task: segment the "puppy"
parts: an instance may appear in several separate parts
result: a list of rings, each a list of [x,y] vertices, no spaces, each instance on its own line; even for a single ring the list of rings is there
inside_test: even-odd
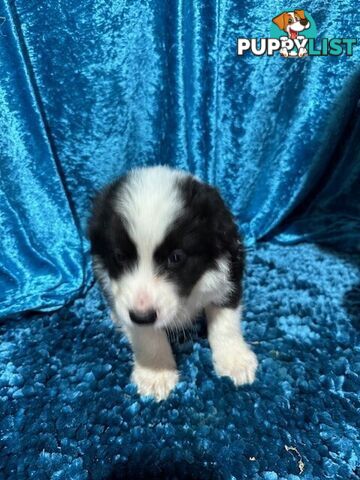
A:
[[[299,33],[306,29],[310,28],[310,21],[306,18],[304,10],[296,10],[292,12],[285,12],[272,19],[273,23],[275,23],[279,28],[287,33],[289,39],[294,40],[298,38]],[[303,47],[299,49],[298,56],[301,57],[307,55],[307,50]],[[281,55],[285,56],[289,56],[288,50],[285,48],[280,51]]]
[[[208,326],[208,336],[216,372],[221,376],[229,376],[237,386],[254,382],[258,360],[244,340],[240,329],[242,281],[244,262],[244,251],[233,219],[216,189],[201,182],[189,174],[166,167],[159,166],[134,170],[114,182],[97,195],[89,224],[89,234],[94,271],[110,304],[113,321],[122,327],[132,346],[134,355],[132,378],[140,394],[153,396],[158,401],[166,398],[179,380],[179,376],[166,331],[186,328],[201,311],[205,310]]]

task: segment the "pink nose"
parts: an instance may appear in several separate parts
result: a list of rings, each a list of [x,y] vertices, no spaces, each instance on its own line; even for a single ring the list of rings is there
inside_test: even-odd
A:
[[[147,292],[141,292],[136,298],[134,304],[134,309],[139,312],[142,312],[147,311],[153,308],[153,304],[152,300],[150,296]]]

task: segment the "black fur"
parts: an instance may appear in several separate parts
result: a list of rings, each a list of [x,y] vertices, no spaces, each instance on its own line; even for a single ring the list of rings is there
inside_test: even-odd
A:
[[[231,280],[233,284],[233,293],[222,306],[234,308],[238,305],[242,294],[242,281],[244,265],[244,252],[238,231],[232,216],[225,204],[218,191],[213,187],[198,181],[192,177],[179,180],[178,184],[184,201],[185,207],[181,216],[176,220],[167,237],[155,254],[162,259],[171,249],[180,248],[184,250],[187,255],[187,261],[177,270],[168,272],[169,277],[173,277],[183,294],[188,294],[199,279],[207,270],[214,267],[216,260],[225,255],[229,255]]]
[[[136,247],[128,235],[125,222],[121,217],[114,209],[115,197],[121,195],[121,189],[127,177],[121,177],[101,191],[95,198],[93,204],[93,211],[89,221],[88,234],[91,244],[91,254],[100,258],[110,277],[115,278],[119,277],[125,269],[129,269],[136,264],[137,257]]]
[[[230,273],[233,290],[226,302],[218,306],[235,308],[240,302],[242,291],[242,282],[244,263],[244,252],[237,228],[230,212],[216,189],[200,182],[191,177],[179,180],[177,185],[183,198],[185,207],[179,218],[175,219],[164,240],[154,253],[154,260],[158,270],[174,281],[182,295],[188,295],[203,273],[216,266],[216,260],[225,255],[230,259]],[[118,278],[125,269],[129,269],[136,264],[137,258],[136,247],[129,237],[124,220],[114,210],[115,196],[119,196],[127,177],[123,177],[103,190],[95,199],[93,211],[89,224],[89,235],[91,243],[91,254],[99,257],[112,278]],[[185,254],[184,260],[178,265],[169,264],[169,255],[176,250],[182,250]]]

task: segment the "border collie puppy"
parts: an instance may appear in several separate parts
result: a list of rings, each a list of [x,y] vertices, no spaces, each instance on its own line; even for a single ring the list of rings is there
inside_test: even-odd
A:
[[[233,218],[216,189],[201,182],[189,174],[166,167],[159,166],[133,170],[108,186],[96,197],[89,225],[89,233],[94,271],[110,304],[113,321],[122,327],[129,339],[134,353],[132,380],[136,385],[140,394],[153,396],[157,400],[165,399],[178,382],[179,376],[166,331],[182,329],[194,319],[199,312],[205,310],[208,327],[208,336],[216,372],[221,376],[229,376],[237,386],[254,382],[258,359],[246,343],[241,332],[241,287],[244,263],[244,251]]]

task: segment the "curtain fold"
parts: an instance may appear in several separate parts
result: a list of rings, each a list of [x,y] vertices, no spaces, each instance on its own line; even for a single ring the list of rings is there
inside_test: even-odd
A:
[[[1,29],[0,44],[0,66],[1,70],[0,89],[0,215],[0,316],[6,316],[21,311],[33,309],[45,310],[58,308],[79,291],[83,280],[82,253],[81,242],[56,165],[37,98],[31,71],[17,18],[10,5],[1,4],[1,14],[5,19]]]
[[[267,2],[231,0],[120,1],[116,0],[52,1],[18,0],[11,3],[26,52],[26,60],[16,32],[11,30],[11,12],[4,10],[6,19],[0,39],[3,69],[1,79],[4,131],[1,163],[11,165],[10,172],[2,168],[2,190],[9,199],[9,190],[19,182],[18,197],[13,194],[2,215],[3,223],[16,225],[15,233],[6,232],[4,242],[15,242],[4,249],[4,285],[15,289],[21,275],[31,292],[40,263],[55,284],[67,285],[59,296],[66,298],[66,288],[76,290],[82,282],[81,249],[91,198],[95,190],[116,176],[135,166],[161,163],[183,168],[218,186],[235,215],[248,245],[262,239],[290,243],[308,240],[352,250],[358,247],[360,235],[359,143],[357,103],[360,97],[359,71],[360,46],[355,47],[353,56],[284,59],[279,57],[236,56],[237,37],[269,37],[273,18],[285,9],[282,1]],[[309,11],[316,22],[318,38],[360,38],[360,13],[355,1],[346,0],[342,3],[305,1],[300,7]],[[73,215],[80,218],[82,231],[80,240]],[[44,292],[54,291],[53,283],[43,283]],[[14,180],[11,175],[21,170],[26,173]],[[85,239],[84,254],[88,261],[88,244]],[[30,197],[22,198],[25,186]],[[38,305],[47,304],[38,296]]]

